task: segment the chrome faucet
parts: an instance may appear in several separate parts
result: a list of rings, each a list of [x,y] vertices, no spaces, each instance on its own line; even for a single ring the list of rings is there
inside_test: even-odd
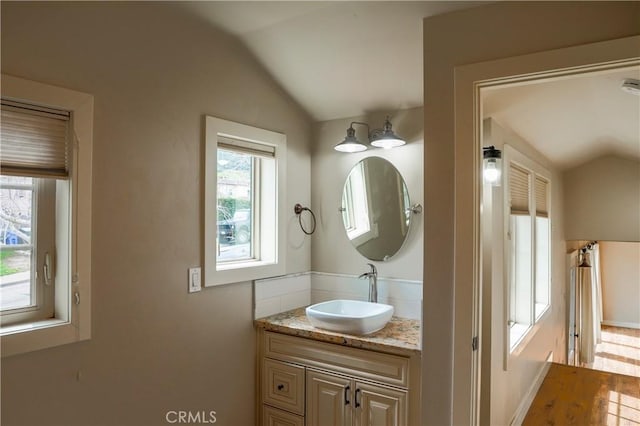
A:
[[[369,302],[378,303],[377,282],[377,270],[375,266],[370,263],[366,263],[371,267],[371,271],[361,274],[358,279],[369,278]]]

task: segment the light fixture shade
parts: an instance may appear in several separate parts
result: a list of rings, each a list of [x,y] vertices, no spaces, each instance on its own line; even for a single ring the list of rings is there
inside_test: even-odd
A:
[[[371,136],[371,145],[375,147],[381,148],[388,149],[404,145],[407,142],[393,132],[391,123],[388,118],[385,121],[384,127],[381,131],[377,132]]]
[[[483,148],[483,177],[485,183],[494,186],[501,186],[502,163],[501,156],[501,151],[497,149],[493,146]]]
[[[361,143],[355,136],[355,130],[352,126],[347,129],[347,135],[344,140],[335,146],[334,149],[337,151],[344,152],[348,153],[359,152],[366,150],[367,146]]]

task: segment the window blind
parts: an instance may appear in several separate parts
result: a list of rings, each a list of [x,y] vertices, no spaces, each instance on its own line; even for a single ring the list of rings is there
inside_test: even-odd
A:
[[[536,216],[543,217],[548,217],[548,182],[536,176],[535,181],[535,185],[534,192],[535,190],[536,212]]]
[[[0,126],[0,165],[2,174],[21,176],[40,177],[69,178],[69,134],[70,112],[63,111],[20,103],[2,99],[1,103]]]
[[[238,139],[218,135],[218,148],[249,154],[255,156],[274,158],[275,156],[275,146]]]
[[[510,198],[511,214],[522,215],[529,215],[529,185],[530,187],[529,178],[529,172],[526,170],[514,164],[510,164],[509,173],[509,192]]]

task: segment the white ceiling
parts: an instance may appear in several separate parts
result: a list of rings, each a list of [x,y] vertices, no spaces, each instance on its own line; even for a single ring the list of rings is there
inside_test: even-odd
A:
[[[394,111],[423,105],[423,53],[422,22],[424,17],[485,4],[477,1],[289,1],[214,1],[177,3],[181,7],[242,41],[274,78],[316,121],[358,116],[377,111]],[[487,94],[484,105],[485,116],[492,116],[502,125],[513,130],[562,168],[572,167],[600,155],[611,154],[640,158],[640,98],[620,91],[619,86],[624,77],[640,78],[640,70],[634,70],[495,90]]]
[[[221,29],[238,37],[291,96],[317,121],[356,116],[375,111],[393,111],[423,105],[423,49],[422,22],[424,17],[484,4],[476,1],[294,1],[288,2],[252,1],[184,3],[184,7]]]
[[[625,69],[587,74],[560,80],[489,90],[483,95],[483,112],[485,117],[493,117],[499,124],[512,130],[530,143],[562,169],[573,167],[604,155],[616,155],[640,160],[640,96],[621,91],[620,87],[625,78],[640,79],[640,66]]]

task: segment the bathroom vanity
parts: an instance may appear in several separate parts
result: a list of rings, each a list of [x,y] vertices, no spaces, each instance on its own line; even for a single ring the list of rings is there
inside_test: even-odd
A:
[[[370,335],[358,336],[326,331],[311,326],[302,308],[256,320],[258,342],[257,375],[257,411],[258,424],[271,426],[382,425],[395,426],[420,424],[420,375],[420,321],[393,317],[384,329]]]

